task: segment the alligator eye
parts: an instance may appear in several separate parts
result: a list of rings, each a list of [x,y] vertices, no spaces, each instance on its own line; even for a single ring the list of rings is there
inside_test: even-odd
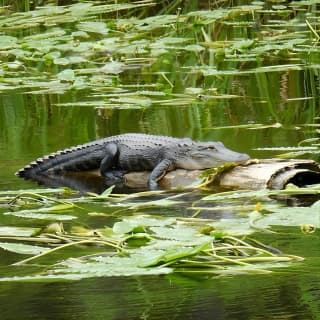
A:
[[[210,150],[215,150],[217,149],[213,146],[208,146],[207,149]]]

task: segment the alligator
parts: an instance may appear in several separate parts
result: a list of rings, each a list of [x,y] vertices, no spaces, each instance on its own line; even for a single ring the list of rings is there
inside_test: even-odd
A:
[[[157,182],[164,176],[166,172],[179,168],[190,170],[211,168],[216,167],[228,162],[242,163],[250,158],[247,154],[238,153],[225,147],[222,142],[200,142],[194,141],[188,138],[179,138],[164,136],[152,135],[137,133],[127,133],[108,137],[58,151],[37,159],[18,171],[16,175],[28,179],[32,179],[36,180],[37,175],[46,174],[61,174],[70,172],[100,169],[100,174],[105,177],[109,176],[110,172],[141,171],[149,170],[151,173],[148,182],[149,189],[157,189]]]

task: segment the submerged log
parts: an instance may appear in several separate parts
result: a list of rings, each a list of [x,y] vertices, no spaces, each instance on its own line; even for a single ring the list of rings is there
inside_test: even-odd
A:
[[[273,189],[283,189],[287,184],[291,183],[300,187],[313,184],[320,183],[320,166],[317,162],[310,160],[292,159],[294,160],[270,159],[263,159],[261,160],[249,160],[246,164],[236,166],[216,175],[213,179],[212,183],[220,187],[244,189],[250,189],[254,190],[266,188]],[[203,171],[199,170],[190,171],[180,169],[167,173],[159,183],[160,187],[167,189],[194,184],[199,180]],[[130,188],[146,188],[149,175],[149,172],[132,172],[125,175],[125,185]]]

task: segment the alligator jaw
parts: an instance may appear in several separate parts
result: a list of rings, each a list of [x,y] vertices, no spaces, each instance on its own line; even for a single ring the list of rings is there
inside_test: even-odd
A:
[[[216,152],[214,156],[217,160],[219,160],[223,162],[229,162],[242,163],[250,159],[250,157],[248,154],[240,153],[233,151],[227,148],[226,148],[222,142],[216,142],[215,144]]]
[[[204,143],[200,142],[196,144],[195,148],[190,150],[189,153],[183,156],[177,161],[176,166],[177,167],[189,170],[204,169],[220,166],[228,162],[233,162],[239,164],[243,163],[250,159],[249,155],[233,151],[227,148],[220,142],[210,142]]]

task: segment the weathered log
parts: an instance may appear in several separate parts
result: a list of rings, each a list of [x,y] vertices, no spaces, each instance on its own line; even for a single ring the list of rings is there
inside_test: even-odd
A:
[[[247,163],[226,169],[218,174],[212,176],[212,184],[223,188],[250,189],[254,190],[266,188],[273,189],[283,189],[288,183],[292,183],[298,186],[303,186],[313,184],[320,183],[320,166],[317,162],[310,160],[298,160],[264,159],[262,160],[249,160]],[[66,186],[79,191],[90,191],[100,193],[110,186],[115,184],[119,192],[126,192],[126,189],[147,189],[147,183],[150,172],[131,172],[124,175],[124,180],[117,182],[101,177],[99,171],[95,170],[96,171],[80,172],[56,175],[50,174],[40,174],[33,178],[38,183],[53,187]],[[200,175],[204,172],[200,170],[187,171],[189,170],[178,169],[167,173],[159,182],[160,187],[164,189],[169,189],[194,185],[201,182]]]
[[[294,160],[270,159],[264,159],[260,160],[249,160],[246,164],[237,166],[227,170],[215,176],[213,180],[213,184],[223,187],[243,189],[250,189],[254,190],[266,188],[273,189],[283,189],[287,184],[291,183],[300,187],[312,184],[320,183],[320,166],[317,162],[310,160],[292,159]],[[194,184],[199,178],[203,171],[199,170],[190,171],[180,169],[167,173],[159,183],[160,187],[167,189]],[[130,188],[146,188],[149,172],[133,172],[125,175],[125,185]]]

